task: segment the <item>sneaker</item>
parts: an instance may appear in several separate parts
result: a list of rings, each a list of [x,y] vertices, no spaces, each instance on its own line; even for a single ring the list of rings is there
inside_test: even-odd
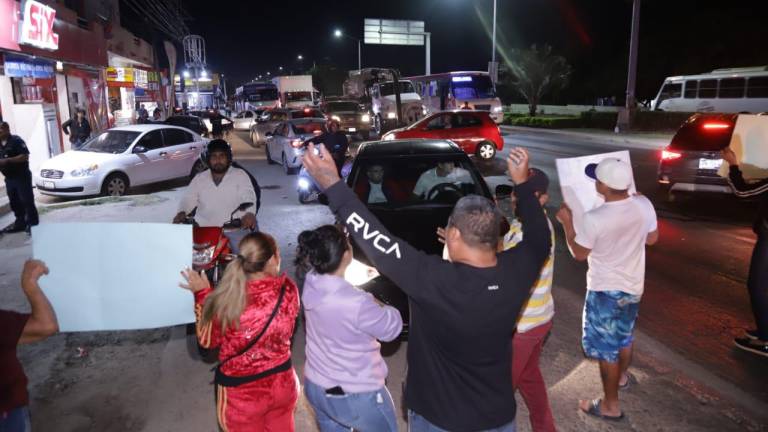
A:
[[[735,346],[740,349],[756,354],[766,357],[768,357],[768,343],[752,340],[748,338],[735,338],[734,341]]]
[[[7,227],[1,232],[6,233],[16,233],[21,232],[25,230],[25,226],[22,226],[12,225]]]

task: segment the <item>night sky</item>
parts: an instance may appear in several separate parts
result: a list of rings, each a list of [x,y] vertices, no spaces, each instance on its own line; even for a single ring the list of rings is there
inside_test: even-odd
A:
[[[238,85],[268,71],[275,73],[278,66],[293,70],[308,69],[314,63],[332,63],[346,70],[358,67],[356,41],[332,38],[333,29],[339,27],[349,35],[362,37],[363,18],[380,18],[424,20],[427,31],[432,33],[432,73],[456,70],[486,70],[491,53],[492,0],[268,1],[195,1],[182,2],[191,19],[189,27],[206,38],[208,62],[212,70],[226,73],[230,93]],[[527,47],[534,43],[552,45],[556,53],[564,55],[574,70],[570,85],[561,93],[550,97],[551,101],[563,103],[591,102],[597,96],[624,95],[631,17],[631,0],[498,0],[497,43],[502,53],[511,48]],[[756,0],[744,1],[644,0],[642,7],[638,97],[653,97],[665,76],[705,72],[720,67],[768,65],[768,50],[764,45],[768,39],[768,1]],[[363,67],[380,66],[396,67],[405,75],[423,74],[424,68],[424,48],[363,45]],[[304,56],[303,65],[296,60],[298,53]]]

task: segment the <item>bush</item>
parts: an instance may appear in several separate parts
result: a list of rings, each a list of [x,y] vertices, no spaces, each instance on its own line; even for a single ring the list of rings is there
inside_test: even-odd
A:
[[[650,131],[676,130],[694,113],[674,112],[652,111],[640,111],[635,114],[632,130]]]
[[[510,125],[517,126],[548,128],[558,129],[563,128],[576,128],[580,127],[580,119],[577,117],[550,117],[538,116],[536,117],[524,116],[522,117],[512,117],[508,119],[505,119],[505,123]]]
[[[604,129],[613,130],[616,125],[618,113],[614,112],[608,112],[586,111],[581,113],[580,114],[579,118],[582,122],[580,127],[597,129]]]

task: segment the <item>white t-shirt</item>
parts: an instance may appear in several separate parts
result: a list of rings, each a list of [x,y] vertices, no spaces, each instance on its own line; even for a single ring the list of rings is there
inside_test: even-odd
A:
[[[620,201],[608,202],[584,214],[583,225],[577,232],[575,240],[581,246],[592,250],[588,256],[587,289],[594,291],[620,291],[635,295],[642,295],[644,288],[645,260],[645,247],[648,234],[657,229],[657,220],[655,211],[650,201],[642,195],[636,195]]]
[[[256,213],[256,195],[248,174],[240,168],[230,167],[218,186],[214,183],[210,170],[203,171],[193,178],[184,194],[179,207],[179,212],[189,213],[193,208],[197,207],[195,219],[199,226],[211,226],[220,227],[230,220],[230,215],[239,205],[245,202],[250,202],[254,205],[243,212],[236,212],[234,218],[242,217],[243,213]]]
[[[370,189],[368,196],[368,203],[384,203],[388,202],[388,201],[382,189],[382,184],[378,184],[370,182],[369,181]]]
[[[433,187],[439,184],[446,183],[459,184],[457,183],[467,182],[472,183],[471,176],[467,170],[456,166],[450,173],[445,176],[441,176],[437,175],[437,168],[433,168],[424,172],[419,178],[414,188],[413,193],[414,195],[421,196],[430,192]]]

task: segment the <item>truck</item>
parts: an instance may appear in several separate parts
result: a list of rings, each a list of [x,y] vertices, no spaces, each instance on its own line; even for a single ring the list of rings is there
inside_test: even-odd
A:
[[[392,129],[413,123],[426,115],[426,110],[419,95],[415,91],[412,83],[408,80],[399,80],[399,71],[387,68],[365,68],[360,70],[352,70],[343,84],[343,92],[345,97],[357,100],[371,111],[374,129],[378,135]]]
[[[290,76],[278,76],[272,79],[272,83],[277,87],[279,98],[279,106],[283,108],[299,108],[315,104],[318,99],[316,90],[314,89],[311,75],[294,75]]]

